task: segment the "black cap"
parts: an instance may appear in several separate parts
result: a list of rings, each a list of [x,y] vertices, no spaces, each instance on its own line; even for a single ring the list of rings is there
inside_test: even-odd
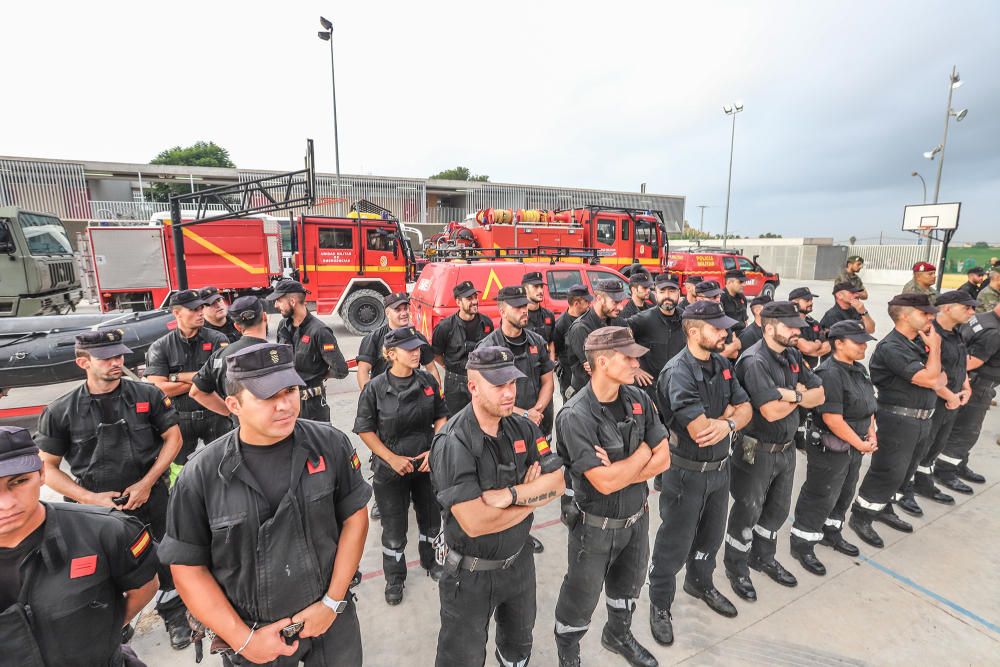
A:
[[[696,285],[695,292],[697,296],[708,297],[720,296],[723,292],[718,282],[711,280],[700,282]]]
[[[697,301],[686,307],[682,313],[682,319],[691,319],[704,321],[713,326],[720,329],[728,329],[738,322],[725,314],[720,304],[712,301]]]
[[[935,305],[939,307],[944,305],[957,304],[973,307],[977,306],[977,301],[970,296],[967,292],[960,290],[953,290],[940,294],[935,301]]]
[[[930,304],[929,295],[921,293],[905,293],[894,296],[888,303],[889,306],[895,306],[912,307],[927,313],[932,314],[937,313],[937,308]]]
[[[735,270],[730,270],[725,273],[725,280],[734,279],[738,279],[741,281],[746,281],[746,275],[744,271],[739,269],[733,269]]]
[[[37,471],[42,468],[42,462],[39,456],[39,449],[35,444],[28,430],[24,428],[12,426],[0,426],[0,477],[7,477]]]
[[[211,286],[207,286],[199,290],[199,296],[206,305],[211,304],[220,299],[224,298],[217,287]]]
[[[979,266],[975,266],[967,271],[967,275],[973,275],[983,276],[987,273],[984,268]]]
[[[844,338],[851,340],[855,342],[862,343],[876,340],[876,338],[868,333],[862,323],[856,320],[843,320],[835,323],[829,328],[827,336],[829,339]]]
[[[467,280],[456,285],[453,289],[453,296],[456,298],[469,298],[475,295],[479,292],[475,287],[471,281]]]
[[[170,307],[179,306],[194,310],[206,304],[197,290],[189,289],[176,292],[171,297],[169,303]]]
[[[270,398],[283,389],[292,386],[306,386],[294,367],[294,352],[291,346],[271,343],[261,343],[246,347],[226,357],[227,377],[239,381],[256,397],[260,399]]]
[[[590,293],[587,287],[582,284],[574,284],[567,290],[567,297],[575,297],[582,298],[588,302],[592,302],[594,298]]]
[[[617,351],[627,356],[636,358],[645,355],[650,349],[636,343],[632,331],[629,327],[610,326],[597,329],[588,334],[585,340],[584,351],[612,350]]]
[[[696,285],[704,281],[704,277],[697,275],[688,275],[684,280],[684,284],[692,284]]]
[[[659,273],[654,280],[654,284],[657,289],[668,287],[671,287],[679,289],[680,286],[675,276],[667,273]]]
[[[521,283],[522,286],[527,285],[531,285],[540,286],[544,285],[544,280],[541,272],[527,272],[522,276]]]
[[[274,301],[287,294],[291,294],[296,293],[305,295],[309,293],[303,285],[303,284],[297,281],[289,279],[283,279],[275,284],[272,291],[266,298],[267,301]]]
[[[833,293],[835,294],[841,291],[848,291],[852,293],[858,293],[864,291],[863,288],[856,287],[854,284],[847,282],[843,282],[839,283],[835,283],[833,287]]]
[[[238,298],[232,303],[229,309],[229,314],[236,323],[248,324],[257,320],[264,311],[264,305],[258,297],[251,295],[247,295]]]
[[[594,291],[603,293],[609,296],[616,301],[623,301],[630,297],[621,281],[616,279],[602,279],[593,284]]]
[[[819,297],[819,295],[812,293],[810,288],[806,287],[800,287],[792,290],[791,291],[788,296],[788,300],[793,301],[791,300],[802,299],[811,300]]]
[[[515,307],[527,306],[528,300],[523,286],[512,286],[504,287],[499,290],[496,298],[498,303],[505,303],[510,306]]]
[[[425,343],[416,329],[411,326],[391,329],[383,339],[383,345],[387,348],[400,348],[404,350],[413,350],[422,347]]]
[[[767,304],[773,302],[773,298],[766,294],[762,294],[753,298],[749,303],[749,305],[751,308],[755,306],[762,306]]]
[[[107,359],[132,353],[132,350],[123,344],[123,329],[106,329],[78,334],[75,338],[75,351],[85,351],[92,357],[98,359]]]
[[[775,319],[789,327],[798,328],[804,328],[808,326],[802,318],[796,305],[788,301],[772,301],[771,303],[765,304],[760,313],[761,318]]]
[[[652,287],[653,282],[650,274],[645,271],[636,271],[631,274],[629,278],[629,285],[637,285],[645,287]]]
[[[395,292],[397,293],[392,293],[383,297],[383,304],[385,308],[393,308],[402,303],[409,303],[410,301],[409,295],[405,292]]]
[[[508,348],[499,346],[483,346],[470,351],[466,364],[466,370],[477,370],[489,384],[496,386],[500,386],[526,376],[514,365],[514,355]]]

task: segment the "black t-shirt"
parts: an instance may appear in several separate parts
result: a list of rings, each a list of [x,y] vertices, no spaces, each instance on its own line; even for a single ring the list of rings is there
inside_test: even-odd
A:
[[[862,321],[863,317],[854,307],[850,306],[846,309],[842,309],[835,303],[823,316],[820,322],[821,328],[827,330],[836,322],[850,320]]]
[[[786,348],[780,353],[774,352],[763,339],[740,357],[736,364],[736,375],[749,396],[754,409],[751,422],[744,432],[766,444],[785,444],[792,440],[800,424],[800,410],[793,410],[782,419],[772,422],[764,418],[760,411],[761,406],[775,400],[782,400],[778,388],[793,390],[801,382],[808,390],[822,386],[822,381],[802,360],[802,354],[795,348]]]
[[[866,436],[871,423],[871,417],[876,410],[875,390],[867,371],[862,364],[855,362],[851,364],[839,361],[831,356],[826,359],[815,371],[823,383],[825,394],[825,402],[814,409],[817,417],[815,422],[823,431],[830,431],[822,419],[822,414],[839,414],[858,436],[862,439]]]
[[[957,393],[962,390],[966,379],[967,349],[957,327],[950,331],[943,328],[935,321],[933,325],[941,337],[942,341],[941,350],[941,357],[942,369],[948,378],[947,387],[950,391]]]
[[[747,306],[748,302],[744,294],[740,293],[734,296],[727,291],[721,295],[720,303],[725,314],[729,317],[737,320],[735,327],[736,333],[742,331],[748,321]]]
[[[961,332],[967,347],[968,354],[985,363],[974,372],[978,375],[1000,380],[1000,327],[994,324],[995,316],[991,313],[980,313],[973,317],[968,324],[963,326]]]
[[[546,344],[552,342],[556,318],[553,312],[543,307],[536,308],[538,309],[528,311],[528,323],[526,328],[538,334],[545,340]]]
[[[810,315],[806,314],[803,318],[807,326],[800,329],[800,336],[803,340],[812,342],[825,340],[825,332],[822,325]],[[803,359],[809,364],[810,368],[816,369],[821,360],[820,357],[809,355],[803,355]]]
[[[632,331],[636,342],[650,350],[639,358],[640,367],[654,377],[658,376],[664,365],[686,346],[686,338],[682,330],[680,312],[676,309],[668,316],[658,306],[646,310],[628,319],[627,324]]]
[[[889,405],[919,409],[933,409],[936,403],[936,394],[934,390],[920,387],[911,383],[913,376],[925,368],[928,355],[927,349],[919,337],[911,341],[894,328],[890,333],[877,344],[869,365],[872,380],[878,391],[878,402]]]
[[[0,548],[0,611],[5,610],[17,601],[20,590],[21,582],[19,567],[24,558],[40,544],[44,534],[44,522],[17,545],[11,548]]]
[[[119,384],[113,391],[102,394],[91,394],[91,398],[96,402],[101,418],[101,423],[110,424],[117,422],[120,418],[121,393]]]
[[[279,442],[268,446],[251,445],[240,440],[240,449],[245,464],[259,485],[270,506],[270,512],[265,516],[261,516],[261,520],[265,521],[272,516],[290,487],[293,437],[289,437]]]
[[[600,402],[600,405],[613,417],[616,422],[623,422],[626,418],[626,414],[624,404],[619,400],[617,399],[609,403]]]

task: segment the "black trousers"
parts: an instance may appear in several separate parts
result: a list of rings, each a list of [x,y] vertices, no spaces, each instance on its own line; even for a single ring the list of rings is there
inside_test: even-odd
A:
[[[529,662],[532,645],[532,635],[536,614],[536,582],[534,556],[530,545],[526,544],[509,569],[471,572],[466,570],[446,573],[439,584],[440,612],[441,622],[437,647],[435,667],[470,667],[485,665],[490,619],[496,618],[496,647],[508,666],[524,666]]]
[[[805,448],[807,460],[806,478],[799,492],[794,511],[794,520],[790,535],[790,549],[801,553],[811,551],[813,545],[826,537],[832,537],[841,531],[846,513],[854,498],[863,456],[858,450],[852,447],[846,452],[837,452],[808,443]]]
[[[444,400],[450,414],[454,415],[471,402],[471,396],[468,390],[467,384],[468,380],[467,375],[461,374],[446,370],[444,380]]]
[[[265,665],[269,667],[297,667],[300,663],[306,667],[360,667],[363,663],[363,653],[360,630],[355,604],[348,595],[347,609],[337,617],[327,632],[320,636],[306,639],[299,639],[299,647],[293,655],[281,657],[268,663],[253,663],[240,656],[223,657],[223,666],[228,667],[235,665]]]
[[[555,641],[561,652],[578,652],[580,642],[588,629],[602,590],[605,591],[608,617],[607,628],[613,634],[620,637],[630,628],[632,615],[645,579],[649,558],[648,530],[649,519],[647,511],[634,525],[624,528],[602,530],[579,521],[570,531],[568,543],[568,569],[561,586],[555,610]]]
[[[900,491],[903,495],[912,494],[914,488],[921,488],[930,491],[934,487],[932,474],[935,466],[935,461],[947,444],[961,409],[949,410],[945,407],[945,402],[939,399],[937,404],[935,413],[932,418],[931,433],[928,439],[929,445],[917,460],[911,462],[908,479],[904,481],[903,487]]]
[[[560,362],[555,371],[556,376],[558,383],[558,391],[564,402],[567,400],[566,391],[571,387],[572,373],[569,367]]]
[[[179,412],[180,419],[179,424],[182,436],[182,448],[173,462],[179,465],[184,465],[189,457],[196,449],[200,439],[206,445],[232,430],[233,426],[229,418],[207,410],[199,410],[192,412]]]
[[[947,443],[935,462],[935,471],[939,476],[954,478],[959,470],[967,466],[970,452],[981,434],[983,422],[994,398],[997,381],[978,374],[971,382],[972,394],[968,403],[960,408]]]
[[[879,410],[876,414],[876,421],[878,437],[878,448],[872,456],[871,465],[861,484],[853,509],[859,516],[871,519],[878,513],[886,510],[886,505],[892,501],[905,478],[915,450],[923,450],[931,435],[932,419],[920,420]]]
[[[671,467],[663,473],[659,509],[661,524],[655,536],[649,580],[650,586],[649,596],[653,605],[661,609],[670,609],[676,590],[676,575],[686,563],[686,578],[698,591],[711,587],[717,554],[725,534],[730,484],[730,465],[728,461],[721,470],[704,472],[691,471]]]
[[[327,402],[325,394],[324,394],[301,401],[300,418],[329,423],[331,415],[329,406]]]
[[[773,558],[776,551],[777,530],[782,526],[789,514],[794,473],[796,449],[790,445],[783,452],[772,453],[756,450],[754,464],[748,464],[742,459],[739,448],[732,458],[731,489],[733,504],[730,510],[727,529],[724,561],[727,572],[737,575],[749,575],[748,560],[750,555],[766,560]]]
[[[374,495],[381,512],[383,567],[387,583],[399,583],[406,579],[405,547],[407,543],[408,517],[411,500],[414,509],[419,530],[418,550],[422,567],[429,570],[435,563],[435,554],[432,542],[441,530],[441,510],[432,487],[429,473],[416,472],[401,476],[397,475],[384,464],[378,464],[379,470],[373,482]],[[393,479],[383,479],[391,474]]]

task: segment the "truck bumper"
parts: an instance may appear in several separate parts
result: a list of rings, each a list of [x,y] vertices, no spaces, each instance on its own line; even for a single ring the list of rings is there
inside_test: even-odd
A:
[[[0,317],[24,317],[58,313],[68,309],[73,310],[81,300],[83,295],[82,289],[77,288],[63,292],[37,297],[0,297]]]

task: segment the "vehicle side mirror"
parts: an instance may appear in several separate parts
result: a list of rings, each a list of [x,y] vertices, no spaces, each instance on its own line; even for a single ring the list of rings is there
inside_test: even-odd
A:
[[[0,222],[0,252],[10,254],[14,252],[16,248],[7,222]]]

